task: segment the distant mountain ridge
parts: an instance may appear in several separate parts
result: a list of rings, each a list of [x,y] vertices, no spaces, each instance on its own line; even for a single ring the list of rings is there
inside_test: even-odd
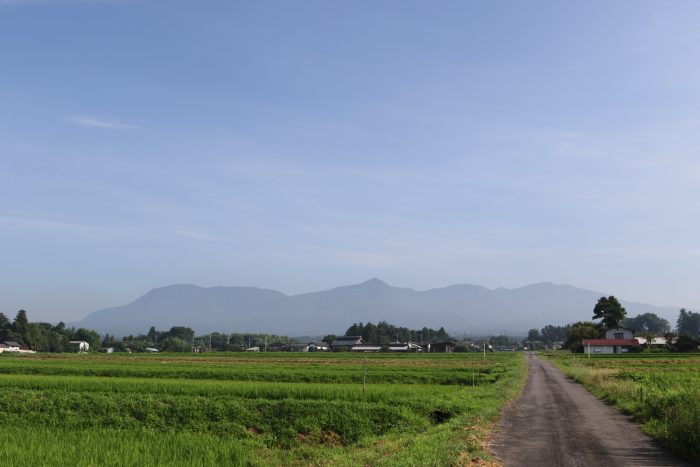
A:
[[[72,324],[119,336],[146,332],[151,325],[163,330],[175,325],[190,326],[199,333],[214,332],[260,332],[288,335],[317,335],[341,333],[354,322],[368,322],[387,321],[393,324],[414,328],[443,326],[455,335],[474,334],[526,333],[529,328],[540,328],[547,324],[561,324],[590,319],[595,302],[602,296],[609,294],[545,282],[512,289],[490,289],[476,285],[460,284],[422,291],[391,286],[378,279],[374,278],[359,284],[339,287],[324,291],[293,295],[287,295],[278,291],[254,287],[201,287],[184,283],[154,289],[127,305],[92,312],[79,322]],[[655,306],[621,300],[630,316],[650,312],[657,314],[674,323],[679,308]]]

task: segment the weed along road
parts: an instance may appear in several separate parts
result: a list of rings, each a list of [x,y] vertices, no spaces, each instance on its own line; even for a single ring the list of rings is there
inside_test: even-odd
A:
[[[504,410],[492,448],[493,452],[504,461],[505,466],[681,466],[691,465],[676,459],[645,434],[624,415],[596,398],[580,385],[567,377],[550,363],[532,354],[528,354],[528,377],[522,396]]]

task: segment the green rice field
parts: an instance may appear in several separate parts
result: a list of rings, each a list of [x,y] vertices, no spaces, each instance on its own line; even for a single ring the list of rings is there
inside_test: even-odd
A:
[[[676,453],[700,465],[700,354],[687,354],[639,353],[623,355],[595,355],[590,358],[582,355],[550,355],[554,362],[566,373],[582,383],[597,396],[617,406],[634,417],[641,425],[643,430],[658,439]]]
[[[14,465],[460,465],[493,461],[483,446],[503,404],[517,395],[524,381],[525,367],[522,355],[510,353],[482,354],[420,355],[373,354],[366,356],[346,353],[270,353],[264,354],[214,353],[199,355],[92,354],[0,355],[0,415],[4,429],[0,431],[0,460]]]

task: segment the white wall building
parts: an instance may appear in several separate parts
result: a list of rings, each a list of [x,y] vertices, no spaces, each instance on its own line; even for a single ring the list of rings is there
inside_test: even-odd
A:
[[[86,341],[70,341],[69,344],[80,353],[87,352],[89,351],[89,343]]]

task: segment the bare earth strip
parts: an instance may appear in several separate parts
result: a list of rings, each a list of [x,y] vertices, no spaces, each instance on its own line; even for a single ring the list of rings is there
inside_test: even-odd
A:
[[[528,358],[528,377],[522,396],[504,410],[492,448],[493,452],[504,461],[505,467],[516,466],[686,466],[690,465],[673,457],[655,441],[645,434],[626,416],[594,397],[580,385],[564,375],[550,363],[529,353]]]

